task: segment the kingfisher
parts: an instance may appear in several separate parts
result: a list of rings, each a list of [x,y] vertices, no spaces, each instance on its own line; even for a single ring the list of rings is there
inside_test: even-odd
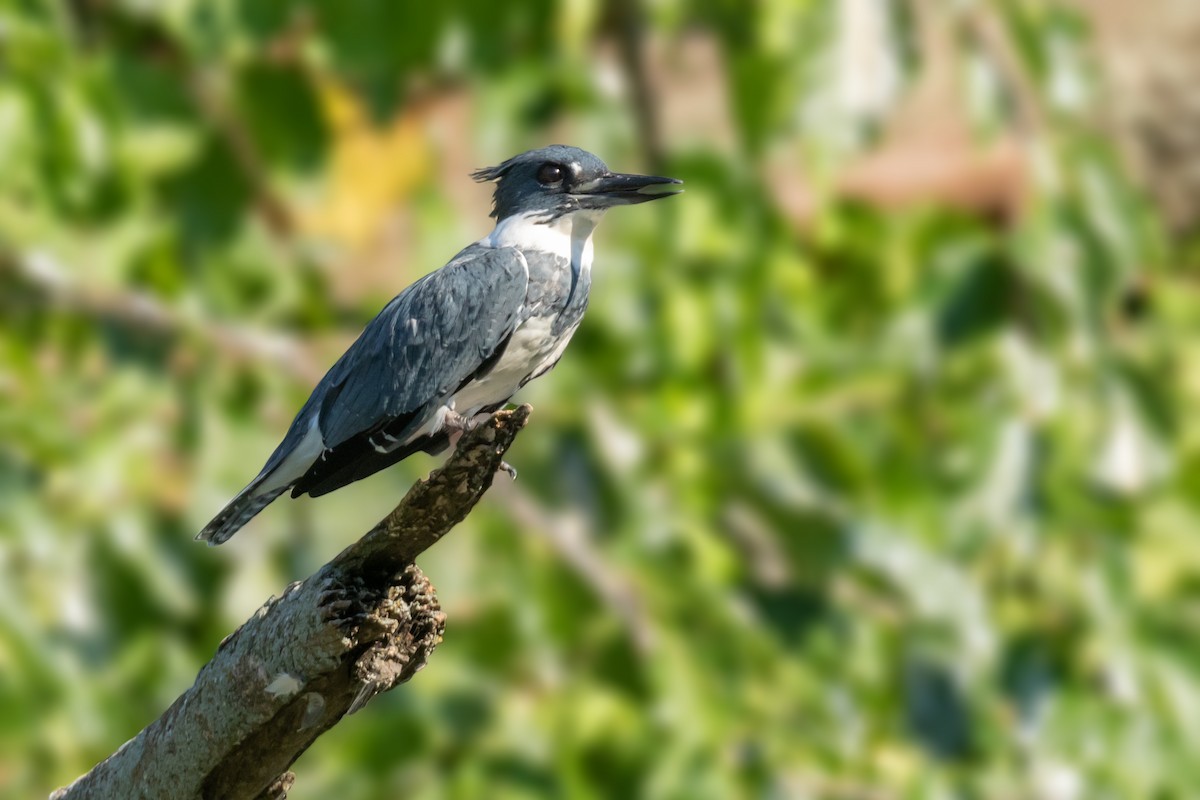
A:
[[[592,235],[605,210],[678,194],[678,179],[611,172],[599,157],[573,146],[554,145],[525,152],[471,175],[478,182],[496,182],[491,215],[497,222],[490,234],[462,250],[444,266],[411,284],[391,300],[322,378],[257,476],[200,531],[196,538],[212,545],[222,544],[281,494],[320,496],[375,473],[419,451],[436,454],[445,450],[455,436],[504,406],[523,385],[553,369],[580,324],[588,303],[593,255]]]

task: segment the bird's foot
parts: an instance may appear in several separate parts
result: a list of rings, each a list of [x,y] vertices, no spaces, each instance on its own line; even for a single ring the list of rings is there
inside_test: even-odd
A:
[[[474,430],[491,418],[491,414],[484,414],[467,417],[451,409],[447,409],[443,418],[443,430],[450,432],[450,445],[457,448],[458,441],[463,434]],[[498,467],[498,471],[504,471],[514,482],[517,477],[517,470],[505,461],[501,461]]]
[[[477,417],[467,417],[451,409],[447,409],[443,419],[443,429],[447,430],[453,433],[464,433],[469,432],[478,427],[483,418]]]

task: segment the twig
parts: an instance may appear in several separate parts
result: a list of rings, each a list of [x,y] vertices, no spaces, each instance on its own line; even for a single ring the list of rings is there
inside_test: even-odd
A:
[[[0,276],[8,276],[14,281],[45,297],[49,305],[73,312],[110,320],[140,331],[170,335],[192,335],[211,344],[224,354],[239,362],[268,361],[283,367],[289,373],[305,383],[314,384],[322,375],[322,368],[309,357],[306,350],[289,337],[271,332],[227,325],[215,325],[193,318],[148,294],[131,291],[115,291],[83,285],[70,279],[74,271],[45,253],[17,254],[0,249]]]
[[[194,685],[174,702],[161,717],[74,783],[53,793],[52,800],[151,798],[285,798],[294,777],[286,770],[323,733],[378,694],[412,678],[441,639],[445,621],[433,588],[412,561],[466,516],[490,486],[504,454],[529,417],[530,406],[496,413],[489,422],[463,436],[448,463],[412,488],[391,514],[312,576],[287,588],[280,598],[270,600],[220,645],[213,659],[201,670]]]
[[[234,163],[248,183],[255,202],[255,209],[268,230],[282,241],[290,241],[295,229],[294,214],[272,185],[261,151],[253,136],[229,101],[228,72],[212,68],[182,45],[174,32],[154,15],[142,14],[115,3],[95,1],[70,3],[68,11],[92,45],[116,49],[124,48],[126,39],[137,42],[134,55],[168,72],[189,94],[199,115],[228,148]],[[311,20],[304,13],[297,13],[278,38],[267,43],[266,56],[276,63],[287,63],[295,54],[311,26]],[[131,32],[137,35],[113,36],[115,31]]]
[[[657,641],[656,632],[647,615],[642,612],[642,599],[634,584],[614,568],[594,546],[587,521],[578,514],[556,514],[546,509],[532,494],[521,490],[516,484],[503,484],[494,498],[519,528],[545,537],[559,556],[603,602],[624,625],[636,650],[642,654],[650,653]]]
[[[997,9],[985,5],[971,5],[964,13],[963,20],[966,33],[976,41],[979,48],[990,60],[1011,96],[1014,104],[1014,126],[1018,134],[1025,140],[1033,140],[1045,135],[1048,125],[1038,89],[1025,68]]]
[[[222,91],[216,76],[200,70],[191,69],[185,76],[185,83],[198,110],[212,128],[226,142],[235,163],[250,185],[259,215],[269,231],[282,241],[288,242],[292,240],[296,225],[291,210],[275,190],[256,142],[243,122],[232,110],[225,94],[228,90]]]
[[[658,105],[644,57],[645,25],[642,8],[637,0],[616,0],[609,6],[616,35],[622,69],[631,88],[633,109],[638,130],[638,138],[647,164],[656,172],[660,171],[664,160],[661,132],[657,111]]]

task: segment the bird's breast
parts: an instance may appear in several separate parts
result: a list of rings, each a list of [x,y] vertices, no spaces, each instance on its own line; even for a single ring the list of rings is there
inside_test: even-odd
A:
[[[525,383],[549,370],[560,358],[581,320],[588,301],[592,255],[591,233],[595,226],[595,218],[577,213],[547,224],[536,221],[537,217],[512,217],[501,222],[483,244],[494,247],[512,247],[520,252],[527,268],[528,289],[518,323],[499,357],[487,371],[472,378],[448,401],[458,413],[469,416],[480,410],[505,402]]]
[[[557,315],[541,315],[527,318],[514,330],[500,357],[489,371],[472,379],[457,392],[452,399],[455,410],[462,414],[469,416],[484,408],[506,401],[526,382],[549,369],[561,356],[578,325],[578,321],[564,330],[555,325]]]

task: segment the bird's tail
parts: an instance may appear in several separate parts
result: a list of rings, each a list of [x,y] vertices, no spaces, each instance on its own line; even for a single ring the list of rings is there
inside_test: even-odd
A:
[[[245,488],[224,507],[196,536],[196,540],[205,541],[211,546],[222,544],[230,538],[251,519],[290,487],[267,488],[262,486],[264,476],[261,476]]]

